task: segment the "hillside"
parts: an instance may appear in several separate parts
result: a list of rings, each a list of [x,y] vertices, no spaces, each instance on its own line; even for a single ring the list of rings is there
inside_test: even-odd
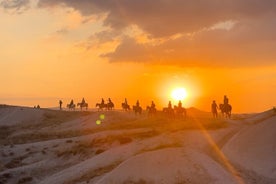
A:
[[[275,145],[273,141],[276,137],[275,120],[275,115],[271,110],[258,114],[244,116],[235,114],[230,121],[223,118],[215,120],[207,113],[194,109],[188,110],[188,118],[168,118],[161,113],[149,118],[145,112],[140,116],[136,116],[133,112],[111,111],[96,112],[92,111],[74,112],[21,107],[1,106],[0,111],[0,134],[1,138],[0,169],[0,183],[137,183],[272,183],[276,183],[275,167]]]

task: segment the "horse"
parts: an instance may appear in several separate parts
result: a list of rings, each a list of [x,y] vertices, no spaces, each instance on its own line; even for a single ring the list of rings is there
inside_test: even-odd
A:
[[[229,104],[220,104],[219,106],[219,110],[220,109],[223,116],[224,116],[224,113],[226,118],[230,118],[231,116],[232,106]]]
[[[148,115],[151,116],[151,115],[155,115],[157,111],[155,107],[147,106],[146,110],[148,111]]]
[[[182,116],[186,117],[187,116],[186,109],[183,107],[174,106],[174,111],[177,116],[184,117]]]
[[[87,111],[88,107],[88,103],[77,103],[77,106],[80,106],[81,110],[83,110],[81,109],[85,107]]]
[[[130,110],[131,110],[129,105],[125,103],[120,104],[122,105],[123,110],[127,111]]]
[[[96,103],[96,107],[98,107],[98,112],[100,110],[104,110],[104,108],[107,108],[107,104],[100,103]]]
[[[163,113],[167,115],[169,117],[174,117],[174,109],[173,108],[165,107],[163,109]]]
[[[107,111],[108,110],[112,110],[114,107],[114,103],[112,102],[110,102],[106,104]]]
[[[100,103],[96,103],[96,107],[98,107],[98,110],[105,110],[103,109],[107,110],[111,110],[115,107],[114,106],[113,102],[110,102],[106,104]]]
[[[67,104],[67,109],[68,107],[70,111],[72,109],[75,110],[76,105],[74,104]]]
[[[142,108],[139,106],[133,106],[133,110],[135,113],[135,114],[139,113],[140,115],[142,112]]]

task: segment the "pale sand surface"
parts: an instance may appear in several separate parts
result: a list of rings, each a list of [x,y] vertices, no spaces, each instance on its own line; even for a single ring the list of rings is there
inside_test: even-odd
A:
[[[276,114],[271,110],[255,114],[240,115],[236,114],[229,120],[222,118],[215,120],[207,113],[193,109],[188,110],[188,118],[167,119],[161,113],[154,117],[148,117],[145,113],[140,116],[136,116],[131,112],[114,111],[110,112],[70,112],[20,107],[0,106],[0,183],[84,183],[97,183],[101,184],[110,183],[169,183],[248,183],[276,183]],[[102,113],[105,117],[100,125],[95,124]]]

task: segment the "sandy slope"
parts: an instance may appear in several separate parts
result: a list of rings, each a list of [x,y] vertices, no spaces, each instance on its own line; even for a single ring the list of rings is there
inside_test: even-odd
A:
[[[276,137],[275,114],[271,110],[258,114],[244,116],[240,115],[235,115],[232,120],[225,121],[224,119],[214,120],[206,113],[192,109],[188,112],[190,116],[186,119],[169,119],[161,115],[154,117],[136,116],[131,112],[65,112],[42,109],[37,109],[18,107],[0,106],[0,113],[0,183],[106,183],[244,183],[276,183],[276,177],[275,143]],[[106,115],[100,126],[95,123],[102,114]]]
[[[246,120],[255,125],[247,127],[238,133],[224,146],[223,150],[228,158],[232,160],[234,163],[238,164],[247,170],[251,170],[265,177],[276,179],[276,117],[271,111],[267,111],[255,117]]]

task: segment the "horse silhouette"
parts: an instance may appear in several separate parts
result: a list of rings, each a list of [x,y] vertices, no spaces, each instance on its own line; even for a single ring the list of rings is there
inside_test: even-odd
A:
[[[88,107],[88,103],[77,103],[77,106],[81,106],[80,107],[82,111],[82,108],[86,108],[87,111]]]
[[[107,104],[101,103],[96,103],[96,107],[98,107],[98,112],[100,110],[104,110],[107,106]]]
[[[184,107],[174,106],[174,111],[177,116],[182,117],[186,117],[187,115],[186,109]]]
[[[122,105],[123,110],[127,111],[130,110],[131,110],[129,105],[125,103],[120,104]]]
[[[107,102],[107,110],[111,110],[114,109],[114,103],[113,102],[109,102],[108,104]]]
[[[67,104],[67,109],[68,107],[70,111],[71,109],[74,110],[75,110],[76,105],[74,104]]]
[[[134,110],[135,114],[139,114],[137,113],[141,114],[142,112],[142,108],[139,106],[133,106],[133,112]]]
[[[108,110],[112,110],[114,107],[114,103],[112,102],[110,102],[106,104],[102,103],[96,103],[96,107],[98,107],[98,110],[105,110],[103,109]]]
[[[223,116],[224,117],[225,115],[226,118],[230,118],[231,116],[232,106],[229,104],[220,104],[219,106],[219,110],[220,109]]]
[[[146,110],[148,111],[148,115],[151,116],[151,115],[155,115],[157,111],[155,107],[147,106]]]
[[[169,117],[173,118],[175,116],[174,111],[174,109],[173,108],[165,107],[164,107],[162,112]]]

